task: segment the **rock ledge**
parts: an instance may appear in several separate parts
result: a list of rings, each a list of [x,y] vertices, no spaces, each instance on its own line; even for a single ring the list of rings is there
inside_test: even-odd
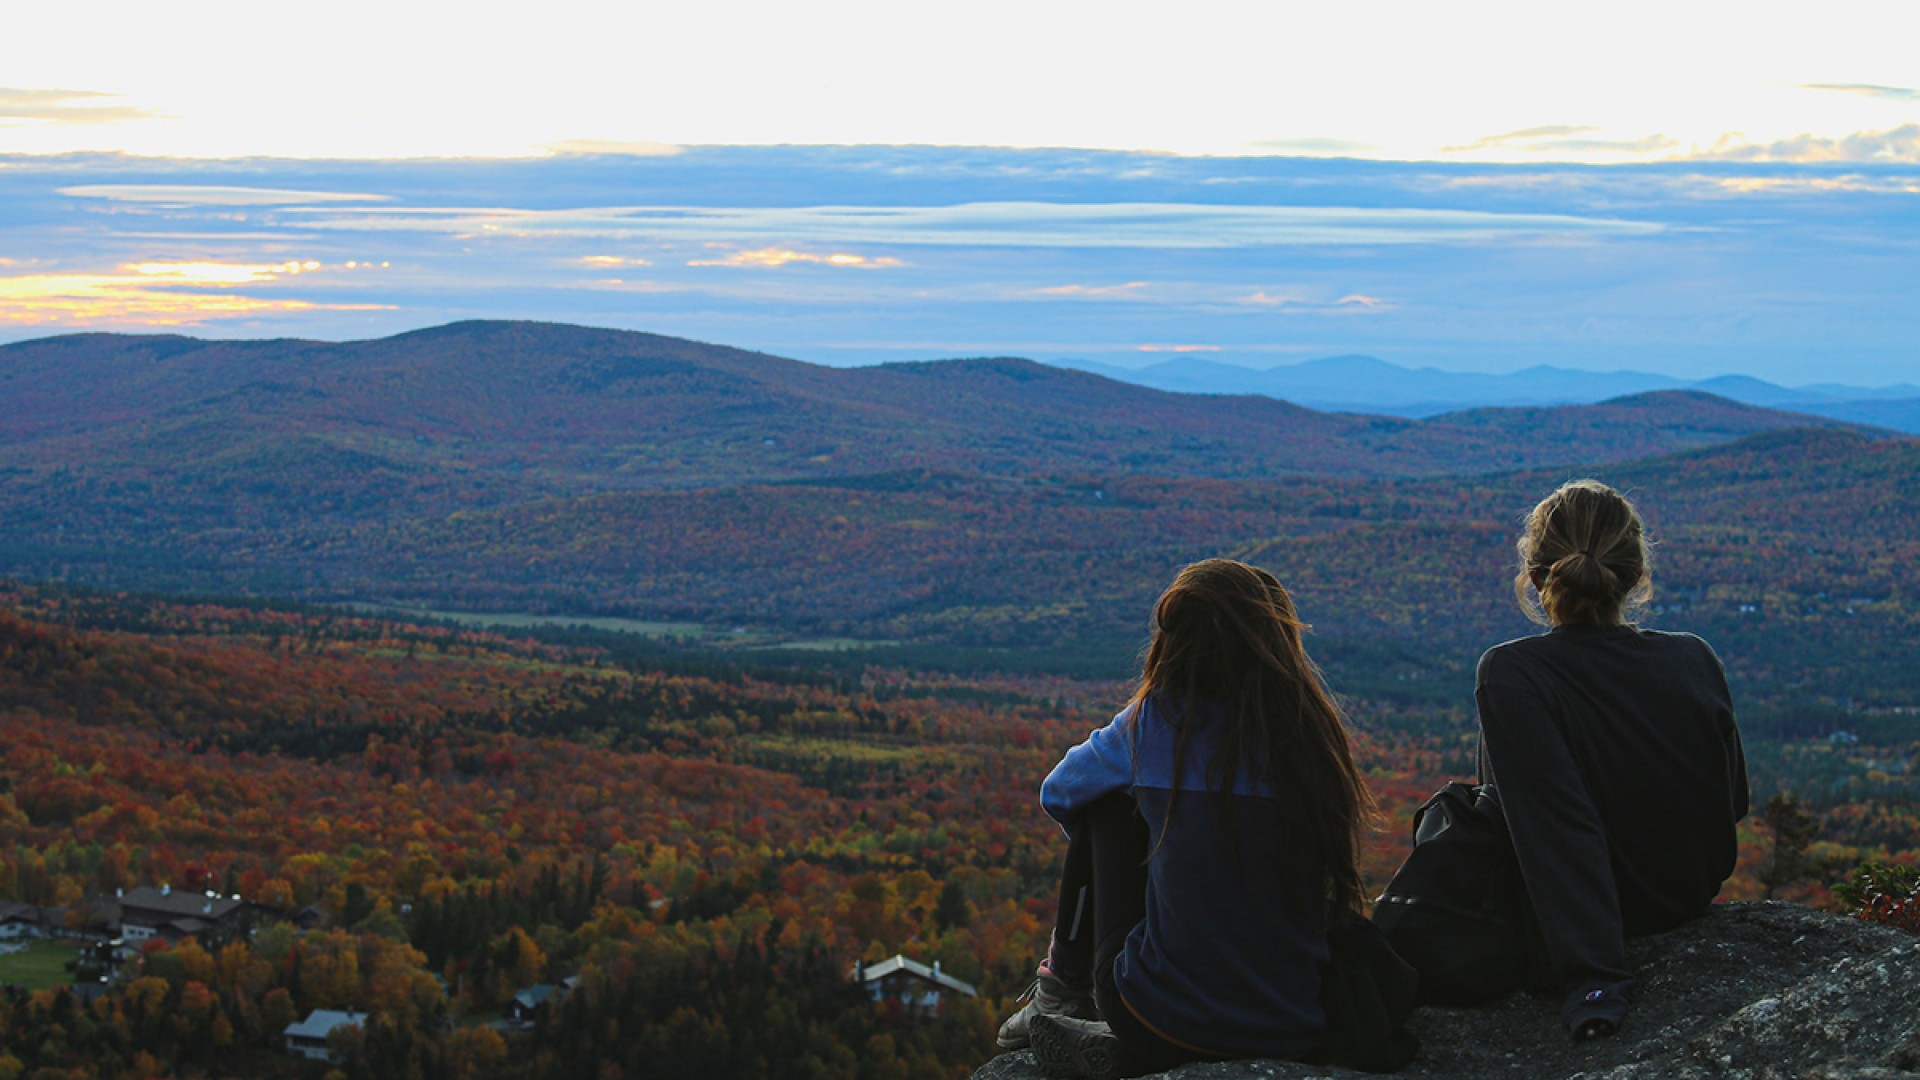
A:
[[[1716,906],[1708,916],[1673,931],[1628,943],[1640,979],[1634,1010],[1617,1038],[1575,1045],[1562,1034],[1555,1002],[1520,994],[1492,1006],[1472,1009],[1422,1009],[1411,1025],[1424,1044],[1420,1057],[1399,1076],[1411,1078],[1582,1078],[1616,1080],[1726,1077],[1759,1080],[1879,1080],[1920,1075],[1920,937],[1872,924],[1783,902],[1745,902]],[[1283,1061],[1241,1061],[1187,1066],[1162,1075],[1177,1080],[1236,1080],[1252,1078],[1360,1077],[1368,1074]],[[1001,1055],[975,1072],[976,1080],[1037,1080],[1041,1075],[1028,1052]]]

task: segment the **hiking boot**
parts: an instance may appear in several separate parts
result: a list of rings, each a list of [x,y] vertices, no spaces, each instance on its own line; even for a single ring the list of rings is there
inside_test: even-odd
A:
[[[1029,1031],[1032,1020],[1038,1016],[1066,1016],[1087,1019],[1098,1019],[1099,1014],[1089,991],[1076,990],[1049,972],[1042,971],[1020,998],[1025,1004],[1000,1026],[996,1041],[1001,1050],[1019,1050],[1029,1046]]]
[[[1105,1021],[1042,1014],[1034,1017],[1030,1026],[1031,1047],[1038,1067],[1046,1076],[1109,1080],[1117,1074],[1119,1041]]]

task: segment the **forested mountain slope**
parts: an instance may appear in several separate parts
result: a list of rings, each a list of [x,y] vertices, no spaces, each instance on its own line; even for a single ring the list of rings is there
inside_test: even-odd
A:
[[[1318,413],[1267,398],[1172,394],[1018,359],[957,360],[838,369],[647,334],[546,324],[459,323],[370,342],[200,341],[191,338],[76,335],[0,347],[0,443],[12,468],[29,470],[52,457],[95,478],[149,472],[190,456],[197,466],[180,479],[202,487],[287,482],[274,473],[296,467],[298,483],[327,482],[327,470],[391,473],[416,498],[431,498],[440,484],[499,489],[497,494],[722,485],[925,467],[996,473],[1090,470],[1233,478],[1310,474],[1375,476],[1460,474],[1551,463],[1605,461],[1718,442],[1765,429],[1836,422],[1758,409],[1695,393],[1661,393],[1566,409],[1486,410],[1423,421]]]
[[[78,335],[0,347],[0,573],[122,586],[412,603],[472,610],[598,613],[998,646],[1133,634],[1149,594],[1179,561],[1223,551],[1307,545],[1298,579],[1310,590],[1378,576],[1393,589],[1438,574],[1436,602],[1471,574],[1495,574],[1504,523],[1553,476],[1803,425],[1841,433],[1832,423],[1678,392],[1565,409],[1482,410],[1424,421],[1318,413],[1264,398],[1175,395],[1018,360],[963,360],[839,370],[653,335],[528,323],[464,323],[376,341],[339,343]],[[1438,538],[1431,565],[1415,567],[1389,552],[1424,530]],[[1676,505],[1714,501],[1716,464],[1707,458]],[[1870,463],[1910,445],[1835,434]],[[1789,465],[1798,452],[1792,437],[1735,455]],[[1369,594],[1346,588],[1322,608],[1336,625]],[[1839,502],[1865,497],[1844,474],[1833,481]],[[1530,469],[1518,483],[1471,477]],[[1487,608],[1479,576],[1466,606]]]

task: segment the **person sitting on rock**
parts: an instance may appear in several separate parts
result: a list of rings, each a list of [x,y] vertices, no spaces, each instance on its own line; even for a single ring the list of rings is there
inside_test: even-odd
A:
[[[1668,929],[1704,913],[1736,865],[1736,824],[1749,810],[1745,760],[1722,664],[1707,643],[1691,634],[1643,630],[1626,620],[1630,609],[1650,597],[1649,551],[1642,519],[1627,499],[1607,485],[1583,479],[1563,485],[1532,509],[1517,545],[1521,563],[1514,588],[1522,606],[1548,632],[1495,646],[1481,657],[1476,675],[1480,779],[1498,792],[1552,979],[1563,996],[1562,1015],[1571,1034],[1581,1039],[1613,1034],[1627,1014],[1633,982],[1623,939]]]
[[[1218,558],[1185,567],[1160,598],[1138,688],[1115,719],[1068,752],[1041,785],[1041,805],[1068,833],[1057,928],[1026,1003],[999,1030],[1003,1050],[1031,1045],[1042,1071],[1069,1076],[1135,1076],[1191,1061],[1259,1057],[1302,1058],[1315,1054],[1327,1039],[1327,1017],[1321,1005],[1322,971],[1329,961],[1328,925],[1360,917],[1364,895],[1357,864],[1359,835],[1375,806],[1352,759],[1343,719],[1302,646],[1303,626],[1285,589],[1269,572]]]

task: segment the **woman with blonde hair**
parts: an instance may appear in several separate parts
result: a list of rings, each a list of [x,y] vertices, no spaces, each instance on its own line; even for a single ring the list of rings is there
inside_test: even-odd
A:
[[[1476,683],[1480,736],[1479,779],[1497,792],[1567,1029],[1577,1040],[1613,1034],[1626,1015],[1633,983],[1623,940],[1673,927],[1705,912],[1736,863],[1735,824],[1749,809],[1745,761],[1722,664],[1706,642],[1690,634],[1641,629],[1627,616],[1650,596],[1649,547],[1641,517],[1622,494],[1594,480],[1566,483],[1532,509],[1518,543],[1517,598],[1547,632],[1494,646],[1479,661]]]
[[[1374,804],[1352,759],[1342,717],[1302,646],[1303,626],[1286,591],[1270,573],[1216,558],[1185,567],[1157,602],[1154,633],[1136,692],[1114,720],[1068,751],[1041,786],[1041,805],[1069,834],[1057,930],[1028,1001],[1000,1030],[1002,1049],[1032,1045],[1041,1068],[1054,1075],[1141,1075],[1196,1059],[1312,1056],[1327,1043],[1328,1016],[1320,1001],[1330,928],[1360,917],[1364,897],[1357,865],[1358,838]]]

